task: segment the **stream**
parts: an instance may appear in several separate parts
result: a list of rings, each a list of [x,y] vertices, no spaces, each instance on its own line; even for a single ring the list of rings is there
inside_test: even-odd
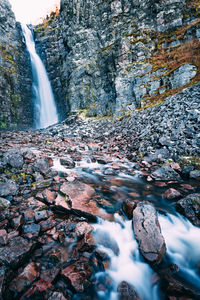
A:
[[[162,234],[166,243],[167,251],[163,262],[161,268],[166,268],[173,264],[177,266],[176,278],[183,282],[188,286],[198,291],[200,290],[199,264],[200,260],[200,249],[199,245],[200,237],[200,229],[192,224],[185,218],[177,213],[175,209],[175,203],[167,200],[163,198],[163,187],[158,187],[154,183],[148,184],[141,175],[140,171],[133,172],[134,164],[119,161],[114,163],[121,165],[113,169],[113,163],[107,164],[101,164],[88,158],[76,163],[74,170],[80,175],[82,181],[93,186],[96,192],[106,200],[104,203],[100,203],[101,207],[108,213],[112,215],[112,220],[106,220],[98,217],[98,223],[93,225],[93,235],[98,246],[98,250],[107,256],[109,262],[106,270],[99,270],[96,275],[98,299],[107,300],[118,300],[118,287],[120,283],[124,281],[134,287],[141,300],[153,300],[165,299],[164,295],[160,287],[159,280],[154,280],[155,275],[155,271],[142,257],[139,250],[137,240],[135,239],[132,227],[132,221],[127,219],[122,209],[122,200],[126,199],[137,202],[144,201],[149,201],[156,207]],[[61,165],[58,158],[54,162],[54,169],[61,173],[69,172],[65,167]],[[177,182],[172,185],[178,187]]]

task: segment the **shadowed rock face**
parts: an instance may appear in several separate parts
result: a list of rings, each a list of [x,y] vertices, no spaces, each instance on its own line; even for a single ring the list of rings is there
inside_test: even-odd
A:
[[[72,1],[62,0],[60,15],[52,17],[41,25],[35,28],[35,33],[38,49],[46,63],[58,103],[63,106],[59,99],[64,99],[66,111],[73,110],[86,109],[89,116],[120,115],[139,107],[145,106],[153,101],[157,103],[169,95],[174,94],[186,86],[194,83],[194,77],[198,82],[199,66],[199,55],[198,51],[199,45],[199,16],[196,10],[195,3],[187,0],[181,1],[160,0],[156,1],[148,0],[143,1],[117,0],[106,1],[96,0],[78,0]]]
[[[10,128],[13,129],[30,127],[32,123],[31,93],[31,72],[29,60],[26,50],[26,47],[22,39],[22,34],[20,25],[16,21],[8,0],[0,0],[0,76],[0,104],[1,108],[0,121],[0,129]]]
[[[134,210],[133,213],[133,228],[135,236],[139,244],[139,248],[141,253],[145,259],[151,263],[160,263],[164,256],[166,251],[166,247],[164,239],[162,235],[156,211],[154,207],[150,203],[146,202],[140,202]]]

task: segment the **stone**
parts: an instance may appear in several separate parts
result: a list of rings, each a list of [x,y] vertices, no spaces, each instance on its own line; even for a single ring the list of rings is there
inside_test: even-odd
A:
[[[63,295],[63,294],[58,292],[54,292],[50,298],[48,299],[51,300],[67,300]]]
[[[199,226],[200,226],[200,217],[199,213],[200,209],[200,194],[198,193],[193,193],[180,200],[176,203],[176,207],[177,211],[189,219],[194,225]]]
[[[53,285],[52,284],[41,279],[33,283],[31,287],[21,296],[21,300],[32,299],[48,299],[50,294],[54,289]]]
[[[4,154],[3,159],[3,163],[6,165],[8,165],[12,167],[17,169],[21,169],[24,163],[24,161],[23,157],[19,152],[19,150],[15,149],[17,150],[10,150]]]
[[[189,175],[190,178],[193,179],[199,180],[200,178],[200,170],[194,170],[190,172]]]
[[[151,178],[152,176],[155,180],[162,181],[176,181],[176,180],[180,181],[181,179],[180,175],[175,171],[168,165],[166,164],[159,168],[151,174]]]
[[[164,194],[163,193],[163,197],[169,200],[180,198],[182,196],[180,192],[177,190],[173,188],[169,188],[171,189],[166,190]]]
[[[39,211],[40,210],[34,212],[36,222],[41,222],[39,221],[46,220],[48,217],[48,215],[46,210],[41,210]]]
[[[32,223],[33,224],[28,225],[24,225],[23,228],[24,235],[25,234],[31,234],[33,236],[37,237],[39,234],[41,228],[40,225]]]
[[[23,291],[26,288],[34,281],[39,277],[40,273],[40,268],[41,268],[40,264],[32,262],[33,263],[29,263],[19,275],[11,282],[10,287],[11,290],[19,293]]]
[[[35,172],[39,172],[44,175],[48,173],[50,169],[50,167],[49,163],[48,158],[37,158],[34,163],[33,165],[33,169]]]
[[[71,157],[64,157],[66,158],[61,158],[60,160],[60,164],[66,166],[68,168],[74,168],[75,167],[75,163]]]
[[[83,293],[86,288],[90,285],[89,280],[90,276],[92,275],[92,271],[90,266],[86,263],[83,263],[78,261],[78,262],[74,264],[69,266],[62,270],[61,274],[64,278],[69,280],[76,293]]]
[[[12,195],[17,195],[18,193],[18,187],[16,183],[10,180],[5,181],[7,182],[0,182],[0,197],[4,197]]]
[[[140,252],[145,259],[150,263],[155,263],[159,264],[162,260],[166,252],[166,247],[164,239],[162,235],[157,215],[156,211],[152,204],[145,202],[139,202],[136,207],[133,211],[133,228],[135,236],[139,244],[139,248]]]
[[[18,230],[21,225],[23,224],[24,220],[23,216],[21,215],[20,215],[16,217],[11,220],[11,224],[14,229]]]
[[[140,299],[137,295],[133,287],[134,286],[132,286],[128,283],[126,281],[122,281],[118,286],[117,290],[118,294],[118,299],[121,300],[138,300]]]
[[[8,242],[8,235],[5,229],[1,229],[3,230],[0,230],[0,246],[5,246]]]
[[[3,198],[0,198],[0,211],[2,211],[9,208],[10,206],[10,201],[7,200]]]
[[[47,189],[42,193],[45,201],[49,204],[53,204],[55,200],[56,196],[55,197],[55,192],[54,194],[51,190]]]
[[[136,207],[136,203],[132,201],[126,200],[127,201],[123,201],[122,206],[122,208],[124,212],[128,218],[128,219],[132,219],[133,213],[134,208]]]
[[[0,248],[0,263],[4,264],[9,265],[12,267],[16,267],[23,263],[25,259],[27,259],[30,255],[33,248],[33,245],[30,241],[30,243],[26,240],[21,237],[17,236],[18,237],[14,237],[9,243],[9,245],[5,246],[2,248]]]

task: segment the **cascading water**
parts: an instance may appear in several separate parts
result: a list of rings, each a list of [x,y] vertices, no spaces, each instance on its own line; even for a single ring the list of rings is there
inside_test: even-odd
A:
[[[93,224],[93,235],[99,251],[107,256],[110,265],[104,270],[96,273],[97,285],[101,286],[97,291],[97,299],[102,300],[118,300],[118,285],[124,281],[134,287],[141,300],[161,300],[165,299],[159,284],[156,280],[155,272],[147,262],[146,263],[140,254],[138,244],[134,236],[132,225],[132,221],[127,220],[119,215],[119,213],[114,213],[114,221],[104,220],[100,218],[98,224]],[[151,200],[155,204],[159,202],[162,206],[162,214],[158,213],[158,218],[167,249],[166,256],[166,262],[168,266],[172,263],[177,265],[178,269],[177,275],[180,280],[191,286],[200,294],[200,281],[199,274],[200,252],[199,244],[200,236],[200,228],[195,226],[189,221],[177,213],[171,205],[161,201],[161,197],[156,200],[155,191],[154,189],[154,194],[147,195],[145,199],[143,195],[141,200]],[[137,173],[133,175],[121,172],[114,176],[105,176],[104,170],[109,167],[109,164],[103,165],[87,160],[76,162],[75,171],[81,176],[98,187],[108,185],[108,180],[112,181],[110,189],[116,193],[118,191],[123,192],[125,197],[131,192],[135,193],[135,187],[142,189],[146,184]],[[60,164],[60,159],[55,159],[53,169],[70,175],[70,170]],[[114,186],[113,178],[123,180],[123,186]]]
[[[33,89],[34,99],[33,99],[35,111],[35,127],[38,129],[47,127],[58,122],[58,117],[54,98],[50,82],[44,65],[39,56],[36,52],[34,39],[31,31],[26,24],[21,24],[23,32],[24,37],[26,42],[27,49],[30,55],[31,61],[32,70],[33,78]]]

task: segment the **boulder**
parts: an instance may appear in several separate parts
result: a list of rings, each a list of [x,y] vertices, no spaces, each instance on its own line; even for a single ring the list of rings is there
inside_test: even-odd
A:
[[[136,207],[133,211],[133,228],[135,236],[139,244],[139,249],[141,253],[146,260],[151,263],[155,263],[159,264],[162,260],[164,256],[166,251],[166,247],[164,239],[162,235],[157,215],[156,211],[152,204],[147,202],[139,202]]]
[[[10,180],[8,180],[4,182],[0,182],[0,197],[4,197],[12,195],[17,195],[18,193],[18,187],[16,183]]]
[[[32,283],[35,279],[39,277],[40,273],[40,264],[32,262],[30,263],[29,263],[19,275],[11,282],[10,287],[11,290],[17,292],[21,292]]]
[[[24,163],[24,160],[22,155],[20,154],[18,149],[14,150],[9,150],[4,154],[3,159],[3,161],[2,159],[4,165],[7,165],[17,169],[21,169]]]
[[[89,285],[89,279],[92,274],[92,272],[91,268],[87,263],[83,263],[78,261],[78,262],[63,269],[61,274],[65,279],[69,280],[71,285],[77,293],[82,293]]]
[[[163,197],[169,200],[173,200],[174,199],[179,198],[181,197],[181,193],[177,190],[173,188],[169,188],[168,191],[167,189],[163,195]]]
[[[180,175],[173,169],[167,164],[164,165],[156,170],[151,174],[151,178],[152,176],[155,180],[162,181],[180,181],[181,179]]]
[[[176,203],[176,207],[177,211],[189,219],[194,225],[199,226],[200,226],[200,193],[193,193],[180,200]]]
[[[118,300],[138,300],[140,299],[137,295],[135,291],[133,286],[132,286],[128,283],[126,281],[122,281],[118,286],[117,290],[118,294]]]
[[[31,242],[29,243],[28,241],[21,237],[17,236],[12,239],[7,246],[5,246],[2,248],[0,248],[0,263],[3,264],[9,265],[12,267],[16,267],[23,263],[25,259],[27,259],[30,255],[33,248],[33,244]]]

